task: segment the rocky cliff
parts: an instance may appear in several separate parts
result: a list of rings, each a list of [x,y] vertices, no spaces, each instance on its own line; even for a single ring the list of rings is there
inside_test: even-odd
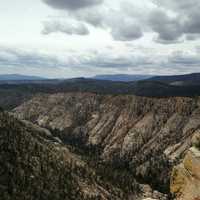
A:
[[[111,169],[108,174],[112,175],[112,181],[115,176],[115,183],[119,182],[126,185],[128,191],[133,180],[129,177],[136,177],[137,181],[143,184],[150,184],[152,188],[160,191],[164,193],[169,193],[169,181],[172,168],[185,154],[191,144],[191,139],[195,132],[200,126],[200,98],[175,97],[171,98],[152,98],[140,97],[129,95],[99,95],[88,93],[60,93],[51,95],[40,95],[25,103],[14,110],[14,114],[19,118],[29,120],[41,126],[49,129],[53,132],[54,136],[59,137],[65,144],[69,145],[74,150],[89,156],[89,163],[95,160],[95,166],[99,171],[99,166],[103,165],[103,169]],[[119,174],[123,174],[120,180]],[[122,168],[122,172],[117,170]]]
[[[189,149],[182,163],[175,167],[174,167],[171,180],[171,192],[175,194],[176,199],[181,200],[199,200],[200,198],[200,130],[198,130],[195,134],[192,140],[192,143],[193,147]]]

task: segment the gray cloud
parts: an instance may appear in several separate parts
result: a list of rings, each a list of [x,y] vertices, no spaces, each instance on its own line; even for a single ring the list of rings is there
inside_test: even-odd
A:
[[[176,64],[189,67],[192,66],[199,66],[200,64],[200,59],[198,55],[197,54],[193,54],[185,53],[181,51],[178,51],[174,52],[170,55],[168,59],[169,63],[172,63],[174,67],[174,64]]]
[[[152,58],[144,55],[134,55],[133,53],[125,55],[116,55],[111,48],[106,54],[101,51],[93,51],[89,50],[83,53],[74,52],[74,55],[65,53],[64,59],[61,59],[54,55],[45,54],[37,51],[30,51],[18,49],[14,49],[10,47],[0,47],[0,66],[15,66],[20,67],[25,66],[28,68],[51,68],[55,69],[61,67],[75,69],[76,68],[80,68],[84,71],[89,67],[96,69],[107,69],[109,68],[114,70],[116,69],[120,70],[125,68],[134,67],[138,68],[141,66],[147,66],[153,64]]]
[[[113,26],[112,29],[111,33],[113,37],[115,40],[124,41],[129,41],[141,38],[143,35],[141,28],[138,25],[134,24],[121,23],[117,26]]]
[[[60,77],[64,77],[63,71],[67,71],[68,73],[75,74],[79,74],[83,76],[85,74],[90,75],[90,73],[94,75],[101,71],[106,74],[109,71],[113,73],[123,72],[124,69],[142,69],[141,66],[147,66],[151,64],[151,58],[143,56],[123,55],[117,56],[111,49],[110,53],[105,53],[94,51],[89,51],[80,53],[76,52],[72,55],[73,54],[65,54],[62,59],[54,55],[50,55],[35,51],[31,51],[16,49],[9,47],[0,47],[0,68],[5,71],[6,67],[12,74],[15,70],[20,71],[26,70],[22,73],[28,72],[29,74],[34,71],[41,72],[41,75],[48,76],[54,72],[56,72],[58,75],[60,71]],[[70,76],[70,74],[65,75]]]
[[[200,7],[200,0],[177,0],[179,1],[171,0],[166,1],[162,0],[153,0],[154,5],[158,6],[153,8],[153,7],[146,10],[143,15],[141,14],[134,15],[135,11],[132,15],[130,10],[131,6],[130,5],[126,8],[127,12],[135,19],[136,19],[143,24],[142,28],[148,32],[148,28],[158,35],[154,40],[159,43],[165,44],[178,43],[182,42],[185,40],[194,40],[199,39],[200,33],[200,11],[199,13]],[[136,12],[137,13],[140,11]]]
[[[182,28],[180,23],[179,25],[179,21],[175,18],[173,18],[169,16],[164,12],[160,10],[156,10],[150,14],[149,19],[149,23],[151,27],[154,32],[158,33],[158,37],[155,40],[158,42],[167,44],[170,43],[174,43],[178,42],[180,37],[182,36]]]
[[[199,37],[200,39],[200,34],[186,34],[186,40],[193,41],[198,39]]]
[[[116,56],[112,54],[103,54],[98,52],[93,56],[89,58],[87,56],[86,58],[80,57],[79,62],[80,67],[84,69],[92,68],[98,72],[100,69],[104,71],[105,70],[112,70],[112,73],[120,72],[123,73],[125,69],[131,73],[160,74],[179,74],[195,72],[199,69],[200,61],[199,57],[197,53],[184,52],[180,51],[175,51],[167,55],[159,55],[158,52],[152,52],[148,54],[140,54],[136,55],[135,53],[127,53],[127,55],[120,55]]]
[[[162,11],[156,11],[156,10],[151,13],[151,26],[154,31],[159,34],[157,42],[169,43],[180,42],[181,37],[186,36],[185,39],[188,40],[192,40],[199,39],[200,27],[200,20],[199,22],[200,14],[199,10],[200,8],[200,1],[196,0],[181,0],[177,1],[171,0],[166,1],[160,0],[153,1],[157,4]],[[171,18],[167,13],[171,12],[171,16],[174,15]]]
[[[97,10],[96,8],[95,12],[88,11],[90,12],[81,12],[86,14],[81,14],[83,18],[79,18],[85,20],[89,23],[94,26],[97,26],[105,29],[106,30],[110,30],[111,36],[112,36],[114,40],[121,41],[130,41],[138,39],[142,37],[143,33],[141,28],[136,21],[129,17],[125,15],[122,11],[123,10],[118,11],[110,9],[101,8],[101,13],[98,8]]]
[[[43,0],[45,3],[52,7],[57,9],[76,10],[83,8],[84,8],[100,4],[104,1],[102,0]]]
[[[31,52],[18,49],[15,50],[9,47],[8,48],[4,47],[0,47],[0,66],[9,66],[24,67],[24,66],[28,68],[31,67],[47,67],[54,68],[58,67],[65,66],[65,63],[60,60],[55,56],[53,56],[41,53],[35,52]]]
[[[188,15],[186,20],[184,21],[183,28],[184,33],[195,34],[200,34],[200,22],[199,17],[200,19],[200,14],[199,9],[197,13],[195,9],[192,13],[188,13],[190,14]]]
[[[47,34],[59,32],[71,35],[75,34],[78,35],[87,35],[89,34],[89,30],[88,29],[83,23],[79,22],[67,22],[69,23],[58,21],[46,21],[43,23],[43,27],[42,34]]]
[[[76,20],[85,22],[95,27],[103,27],[103,25],[105,22],[105,16],[106,14],[104,9],[103,8],[99,9],[98,7],[94,7],[93,9],[87,9],[81,10],[74,12],[70,12],[68,13],[71,17],[76,19]]]
[[[92,8],[88,8],[76,10],[68,9],[64,7],[63,9],[66,9],[69,17],[70,18],[76,20],[80,25],[80,22],[86,23],[96,28],[102,28],[105,30],[109,30],[114,40],[123,41],[130,41],[135,40],[142,37],[143,35],[142,30],[141,28],[133,18],[127,16],[124,10],[122,10],[123,8],[119,10],[114,10],[111,8],[104,5],[100,6],[97,6]],[[63,25],[54,22],[54,26],[53,23],[51,23],[45,24],[45,27],[43,33],[50,32],[55,32],[57,30],[62,32],[66,32],[69,34],[69,26],[68,24],[66,29]],[[73,31],[73,27],[72,30],[70,34],[74,34],[78,31]],[[52,31],[52,29],[55,30],[55,31]],[[82,29],[83,31],[83,26]]]
[[[104,69],[122,70],[130,68],[135,68],[140,69],[140,68],[145,66],[149,66],[153,64],[153,61],[151,57],[144,55],[135,55],[132,53],[130,53],[126,55],[115,55],[115,53],[110,50],[109,52],[105,53],[98,51],[92,54],[94,55],[90,57],[80,57],[79,61],[82,66],[89,66]]]
[[[163,8],[171,9],[176,11],[178,10],[183,12],[185,11],[192,10],[196,8],[198,9],[199,5],[199,0],[181,0],[177,1],[171,0],[166,1],[162,0],[153,0],[154,3],[160,7],[165,7]]]
[[[117,10],[102,0],[42,0],[50,6],[57,9],[62,9],[66,10],[70,18],[89,24],[96,28],[98,27],[110,32],[114,40],[125,41],[132,41],[141,38],[147,32],[155,33],[158,36],[153,40],[158,43],[167,44],[179,43],[187,40],[195,40],[199,39],[200,33],[200,0],[166,0],[168,1],[160,0],[149,0],[145,6],[137,8],[137,4],[126,1],[121,4]],[[70,25],[66,28],[59,26],[60,32],[66,32],[69,34],[73,34],[86,33],[86,29],[82,27],[81,29],[69,32]],[[98,5],[100,6],[93,6]]]
[[[45,54],[40,52],[23,50],[11,48],[0,47],[0,66],[2,70],[8,69],[12,72],[18,70],[23,72],[23,69],[30,72],[35,71],[44,73],[40,75],[47,76],[56,71],[56,76],[64,77],[63,71],[67,72],[67,77],[71,74],[87,75],[100,73],[123,73],[125,69],[130,73],[160,74],[179,74],[184,73],[195,72],[199,70],[200,60],[197,52],[192,53],[190,52],[175,51],[168,55],[161,55],[157,52],[153,52],[144,53],[147,51],[142,52],[137,48],[132,52],[116,55],[116,52],[112,49],[107,49],[106,52],[98,51],[91,51],[89,50],[81,53],[75,52],[73,54],[69,53],[64,54],[62,58],[55,55]]]

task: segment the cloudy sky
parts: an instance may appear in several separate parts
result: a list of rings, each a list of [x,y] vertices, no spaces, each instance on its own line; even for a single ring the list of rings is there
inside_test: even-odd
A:
[[[146,74],[181,74],[195,72],[200,72],[200,5],[200,0],[92,0],[4,0],[0,0],[0,74],[14,73],[18,73],[30,75],[38,75],[46,77],[61,77],[92,76],[98,74],[113,74],[117,73]]]

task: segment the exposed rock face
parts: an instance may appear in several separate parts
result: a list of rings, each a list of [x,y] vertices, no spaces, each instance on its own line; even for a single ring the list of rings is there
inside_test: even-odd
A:
[[[0,114],[0,199],[5,200],[33,200],[37,199],[52,200],[95,200],[108,200],[112,199],[115,200],[126,199],[121,190],[113,187],[106,182],[102,183],[98,180],[94,170],[88,167],[87,164],[78,157],[70,152],[63,144],[58,142],[57,139],[52,136],[50,132],[35,125],[31,125],[31,122],[20,121],[2,112]]]
[[[200,150],[199,146],[200,142],[200,131],[198,131],[193,138],[192,143],[193,143],[193,147],[189,149],[182,163],[175,167],[174,167],[171,180],[171,192],[175,194],[176,198],[176,199],[185,200],[199,200],[200,198]]]
[[[62,141],[73,143],[81,148],[86,147],[98,147],[100,152],[100,158],[105,162],[110,162],[119,167],[127,168],[139,181],[147,183],[157,190],[164,192],[169,192],[169,179],[172,166],[182,157],[191,145],[191,139],[194,133],[200,126],[200,100],[197,98],[184,98],[180,97],[174,98],[153,98],[139,97],[127,95],[119,96],[121,95],[99,95],[87,93],[68,93],[64,94],[42,95],[36,97],[15,109],[14,112],[19,118],[29,120],[42,126],[53,130]]]
[[[153,189],[148,186],[150,185],[141,185],[141,189],[142,193],[140,196],[137,200],[165,200],[169,199],[167,197],[167,195],[165,195],[157,191],[151,190]]]

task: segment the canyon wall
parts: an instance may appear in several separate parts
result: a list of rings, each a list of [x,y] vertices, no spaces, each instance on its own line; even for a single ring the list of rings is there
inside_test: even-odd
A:
[[[83,149],[90,153],[93,152],[98,160],[105,163],[109,163],[117,168],[127,169],[131,176],[136,177],[139,182],[150,184],[151,187],[164,193],[169,193],[169,186],[170,176],[173,166],[177,164],[184,156],[191,144],[191,139],[196,131],[200,126],[200,98],[175,97],[171,98],[151,98],[128,95],[99,95],[88,93],[59,93],[51,95],[39,95],[15,109],[13,112],[18,118],[29,120],[41,126],[49,129],[64,142],[83,150]]]

